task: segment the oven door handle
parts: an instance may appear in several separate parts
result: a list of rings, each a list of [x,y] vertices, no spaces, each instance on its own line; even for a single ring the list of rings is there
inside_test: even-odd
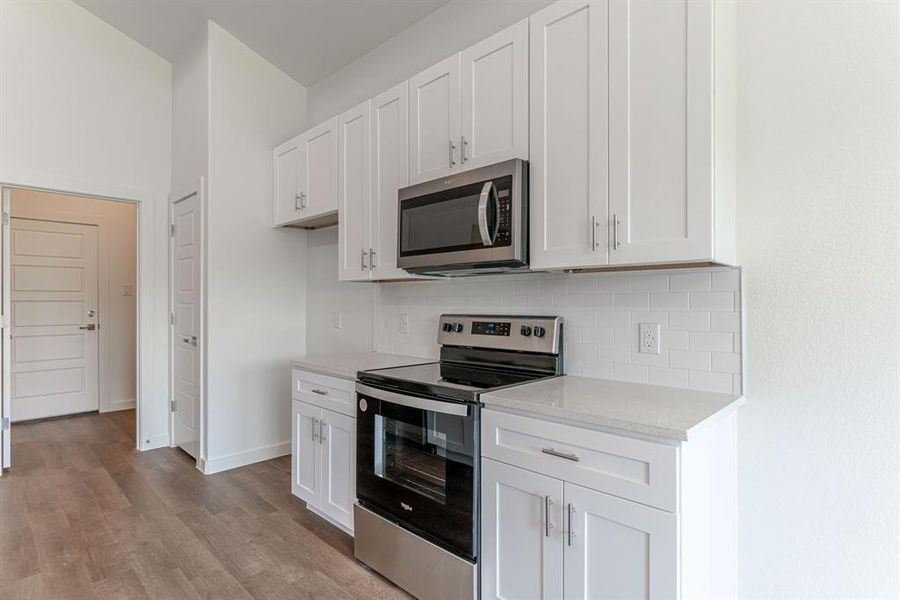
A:
[[[487,209],[488,201],[493,199],[495,204],[497,203],[496,194],[491,194],[493,185],[493,181],[486,181],[483,187],[480,195],[478,207],[478,222],[481,239],[484,246],[489,247],[493,246],[497,235],[498,226],[495,226],[495,230],[493,233],[489,230],[487,216]]]
[[[469,408],[467,405],[450,402],[445,402],[401,394],[374,388],[357,382],[356,387],[357,393],[363,394],[372,398],[399,405],[443,414],[460,416],[464,417],[468,416]]]

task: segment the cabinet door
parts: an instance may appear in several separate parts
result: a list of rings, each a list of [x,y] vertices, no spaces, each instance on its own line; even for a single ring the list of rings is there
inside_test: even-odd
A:
[[[565,598],[572,599],[612,600],[624,598],[637,599],[672,599],[677,597],[677,522],[676,515],[565,482],[565,513],[567,535],[565,557]]]
[[[301,171],[302,217],[305,219],[319,216],[337,211],[338,205],[338,142],[337,117],[315,127],[303,134],[302,155],[303,162]]]
[[[461,52],[461,121],[460,160],[462,170],[483,166],[514,158],[528,159],[528,20],[526,19]]]
[[[409,79],[409,108],[410,114],[409,137],[410,165],[410,185],[434,179],[459,169],[459,157],[458,138],[460,131],[460,55],[456,54]]]
[[[530,203],[531,265],[536,268],[556,268],[603,265],[608,263],[607,232],[607,92],[607,5],[605,0],[559,1],[531,17],[530,73],[531,99]]]
[[[519,598],[555,600],[563,597],[563,481],[488,459],[482,459],[482,597],[486,599]]]
[[[619,264],[705,260],[712,259],[712,6],[709,0],[610,0],[609,43],[610,153],[610,226],[611,230],[610,263]]]
[[[403,83],[375,97],[371,102],[371,200],[370,204],[371,226],[371,240],[370,261],[372,278],[380,280],[410,277],[404,270],[397,268],[398,204],[398,191],[409,184],[408,124],[409,120],[408,104],[409,92],[408,81]]]
[[[293,400],[292,445],[292,492],[314,508],[320,508],[322,500],[321,479],[321,446],[318,441],[319,435],[319,424],[323,410],[308,404]]]
[[[322,483],[322,509],[325,514],[351,531],[353,527],[353,505],[356,499],[355,492],[356,460],[356,420],[348,416],[326,410],[323,413],[322,440],[323,456]]]
[[[276,147],[273,151],[273,226],[289,223],[301,217],[300,204],[301,198],[300,194],[301,138],[299,136]]]
[[[339,280],[369,280],[370,178],[370,146],[369,142],[370,126],[369,122],[370,114],[369,102],[367,101],[341,115],[338,120],[339,150],[339,182],[338,186],[339,200]]]

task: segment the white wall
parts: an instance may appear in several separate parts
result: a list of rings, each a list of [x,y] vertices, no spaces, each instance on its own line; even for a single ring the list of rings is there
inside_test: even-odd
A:
[[[167,274],[166,201],[170,185],[172,88],[171,64],[68,0],[49,2],[6,0],[0,3],[0,182],[92,195],[140,199],[140,274],[143,279],[139,298],[141,315],[140,350],[141,369],[140,444],[144,448],[168,445],[167,376]]]
[[[100,200],[31,190],[13,189],[10,195],[11,217],[91,223],[98,224],[100,252],[105,255],[106,277],[105,299],[100,300],[100,335],[105,341],[108,352],[105,363],[101,365],[101,386],[100,411],[134,408],[136,385],[136,295],[124,296],[123,285],[136,286],[136,240],[137,210],[135,204]]]
[[[753,1],[738,4],[738,255],[745,274],[747,359],[746,405],[740,416],[740,459],[739,592],[743,598],[900,597],[900,379],[898,373],[900,275],[900,181],[898,3]]]
[[[342,112],[406,79],[422,70],[526,17],[552,2],[552,0],[498,0],[488,1],[454,0],[446,4],[337,72],[310,87],[308,120],[311,125],[319,123],[331,116]]]
[[[209,125],[208,238],[208,412],[207,469],[212,471],[290,452],[290,382],[286,374],[289,359],[305,351],[305,233],[298,229],[271,229],[272,147],[304,129],[306,110],[306,89],[283,73],[217,25],[209,23]]]
[[[175,60],[173,64],[173,84],[172,187],[175,194],[182,194],[181,190],[190,189],[199,177],[208,178],[209,134],[209,74],[208,27],[205,23]]]

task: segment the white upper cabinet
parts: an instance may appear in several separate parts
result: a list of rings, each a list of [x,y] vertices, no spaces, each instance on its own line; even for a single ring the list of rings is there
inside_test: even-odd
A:
[[[456,54],[409,79],[409,105],[410,117],[409,140],[410,162],[410,183],[414,184],[437,178],[459,169],[460,93],[459,81],[460,73],[460,55]]]
[[[335,212],[338,208],[338,142],[337,119],[333,118],[311,129],[302,136],[301,153],[301,202],[304,218],[315,217]]]
[[[292,222],[300,218],[300,190],[300,168],[301,164],[300,135],[276,147],[273,151],[273,162],[274,166],[273,181],[274,188],[273,201],[273,225],[277,226]]]
[[[609,0],[610,155],[610,217],[611,229],[610,264],[625,264],[714,260],[713,220],[714,216],[713,163],[713,5],[706,0]]]
[[[370,122],[370,102],[367,101],[341,115],[338,119],[339,159],[339,280],[369,280],[368,259],[370,244]]]
[[[607,5],[605,0],[560,1],[531,16],[531,71],[530,260],[533,268],[561,268],[605,265],[608,261],[607,238],[607,149]]]
[[[461,54],[461,111],[460,166],[462,170],[484,166],[514,158],[528,159],[528,22],[527,18],[465,50]]]
[[[338,205],[338,142],[337,119],[332,119],[276,147],[273,151],[273,226],[295,225],[311,227],[335,224]]]
[[[371,226],[370,273],[371,279],[384,280],[411,277],[407,272],[397,267],[398,205],[398,190],[409,185],[408,125],[409,121],[408,101],[409,93],[408,82],[404,82],[371,99],[371,185],[370,220]]]

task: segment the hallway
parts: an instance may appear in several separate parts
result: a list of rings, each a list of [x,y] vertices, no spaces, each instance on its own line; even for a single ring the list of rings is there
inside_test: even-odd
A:
[[[182,451],[168,448],[141,453],[134,449],[134,410],[13,425],[13,468],[0,477],[0,588],[6,598],[348,598],[403,598],[404,593],[354,560],[352,539],[304,509],[302,502],[290,494],[290,457],[285,457],[210,476],[197,472],[192,459]]]

